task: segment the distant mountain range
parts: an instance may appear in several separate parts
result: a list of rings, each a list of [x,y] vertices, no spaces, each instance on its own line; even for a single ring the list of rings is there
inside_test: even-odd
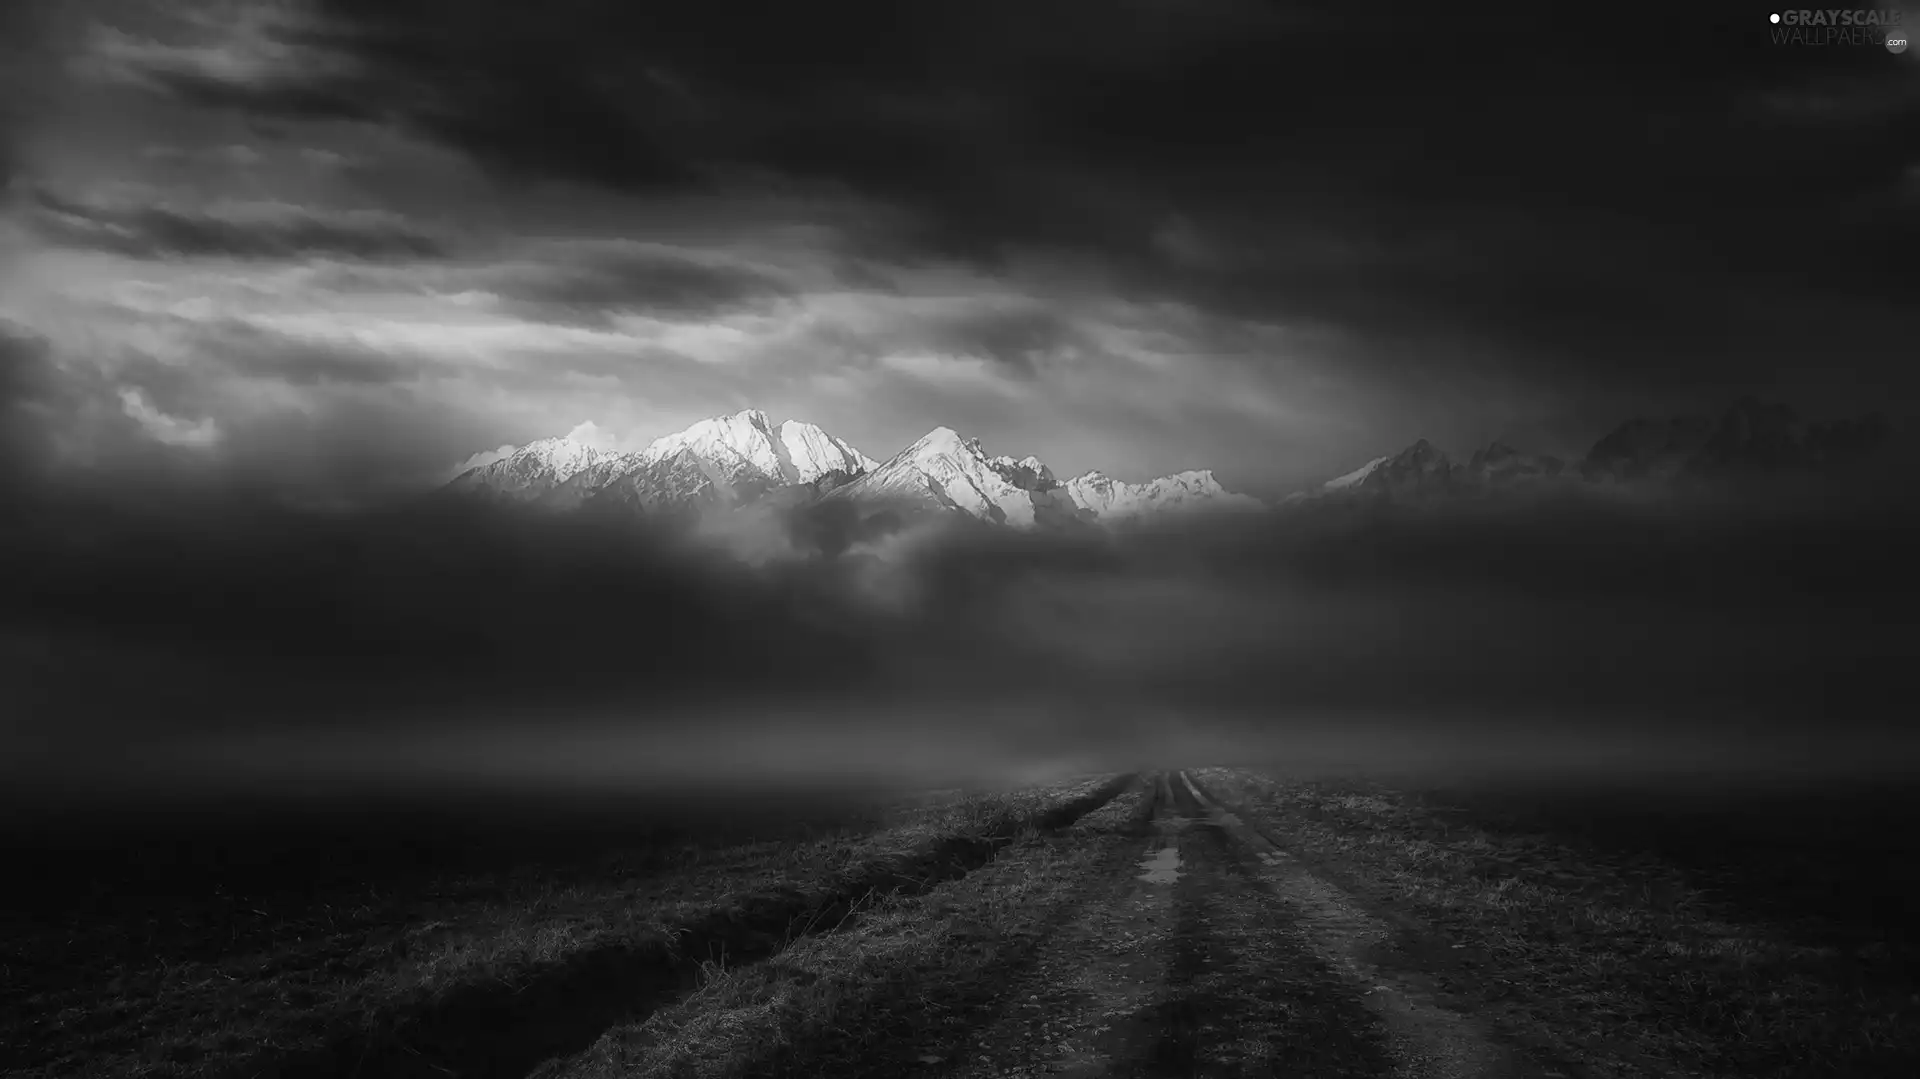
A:
[[[1263,501],[1224,489],[1209,470],[1179,472],[1140,483],[1121,482],[1094,470],[1063,482],[1037,457],[990,456],[979,441],[941,426],[882,462],[814,425],[792,419],[775,425],[764,412],[752,409],[702,421],[632,452],[612,452],[566,438],[543,438],[453,479],[448,492],[559,511],[581,509],[676,517],[750,505],[852,507],[904,514],[951,514],[1018,528],[1088,525],[1116,526],[1194,511],[1243,511],[1267,508]],[[1803,422],[1785,407],[1743,398],[1720,416],[1627,421],[1600,439],[1579,463],[1524,452],[1497,440],[1459,463],[1425,439],[1279,501],[1283,507],[1330,500],[1420,500],[1578,484],[1679,484],[1846,469],[1878,452],[1888,436],[1885,421],[1876,415],[1849,420]]]
[[[1574,464],[1550,455],[1526,453],[1497,440],[1460,463],[1424,439],[1394,454],[1375,458],[1355,470],[1283,499],[1283,505],[1330,498],[1367,497],[1404,500],[1586,485],[1688,488],[1801,475],[1831,475],[1867,462],[1884,447],[1890,434],[1885,419],[1878,415],[1827,421],[1803,421],[1787,406],[1742,398],[1717,417],[1699,416],[1627,420],[1597,441],[1582,460]]]
[[[468,470],[449,483],[450,490],[570,509],[596,500],[646,509],[730,505],[748,501],[779,487],[812,484],[838,476],[846,478],[874,469],[877,463],[813,425],[794,421],[773,425],[762,411],[752,410],[701,421],[682,431],[656,439],[641,451],[624,453],[604,450],[565,437],[536,440],[497,461]]]
[[[1123,522],[1192,509],[1258,509],[1260,501],[1222,488],[1210,471],[1185,471],[1134,485],[1094,471],[1061,483],[1039,459],[989,455],[979,441],[941,426],[886,460],[878,462],[812,424],[791,420],[776,425],[759,409],[701,421],[633,452],[607,451],[565,438],[540,439],[488,464],[469,469],[447,484],[447,491],[549,509],[619,509],[671,516],[756,504],[844,503],[903,513],[954,513],[1012,527]]]

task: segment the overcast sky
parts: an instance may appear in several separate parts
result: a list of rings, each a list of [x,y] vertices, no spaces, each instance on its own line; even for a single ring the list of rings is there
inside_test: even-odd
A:
[[[644,4],[570,0],[69,0],[7,4],[0,285],[9,403],[38,419],[36,447],[110,466],[160,457],[327,494],[430,481],[475,452],[593,425],[629,445],[743,406],[816,422],[879,458],[941,423],[1069,474],[1097,467],[1127,479],[1211,466],[1231,488],[1277,494],[1426,437],[1462,455],[1492,438],[1575,456],[1616,421],[1638,413],[1713,408],[1751,391],[1824,415],[1914,400],[1920,218],[1920,50],[1775,45],[1764,5],[1524,5],[1467,16],[1437,5],[1181,0],[1034,3]]]
[[[1912,409],[1920,296],[1920,50],[1776,44],[1763,6],[1525,4],[1468,17],[1425,5],[1167,0],[853,5],[481,0],[0,0],[0,481],[19,463],[80,465],[104,485],[9,484],[1,503],[0,605],[0,766],[56,787],[83,772],[111,788],[172,752],[253,779],[317,759],[468,775],[526,768],[527,746],[550,747],[554,769],[659,767],[664,744],[727,765],[728,713],[816,740],[813,761],[851,760],[901,733],[925,760],[1091,745],[1151,759],[1161,713],[1219,730],[1258,717],[1262,735],[1504,744],[1510,722],[1571,753],[1650,728],[1647,753],[1697,735],[1714,750],[1762,734],[1883,737],[1891,682],[1911,666],[1911,609],[1890,598],[1920,529],[1894,485],[1741,506],[1543,500],[1358,519],[1246,521],[1120,548],[1090,536],[963,537],[887,564],[808,559],[747,572],[666,537],[573,518],[495,521],[410,501],[417,516],[286,514],[283,500],[331,502],[436,482],[475,453],[577,430],[626,446],[746,406],[817,423],[878,458],[945,424],[1006,453],[1131,479],[1211,466],[1228,487],[1273,496],[1426,438],[1463,457],[1493,438],[1572,457],[1629,416],[1718,409],[1749,392],[1817,416]]]

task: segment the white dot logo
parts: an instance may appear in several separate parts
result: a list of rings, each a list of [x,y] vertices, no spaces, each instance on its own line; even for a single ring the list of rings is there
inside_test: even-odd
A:
[[[1897,54],[1904,53],[1908,46],[1908,32],[1903,29],[1887,31],[1885,41],[1886,48],[1890,53]]]
[[[1777,24],[1781,22],[1781,16],[1777,13],[1770,14],[1770,23]]]

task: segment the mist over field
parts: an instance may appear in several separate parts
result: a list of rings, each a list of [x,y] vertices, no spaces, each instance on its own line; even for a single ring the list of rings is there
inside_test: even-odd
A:
[[[1917,535],[1912,507],[1875,484],[1712,501],[1587,493],[1408,506],[1324,507],[1176,520],[1122,532],[1022,533],[959,521],[917,523],[850,545],[818,511],[733,518],[727,537],[599,516],[525,513],[432,500],[325,514],[207,487],[17,483],[0,536],[5,652],[5,767],[11,789],[72,797],[197,796],[220,790],[305,795],[513,788],[562,794],[697,785],[1004,781],[1159,760],[1257,760],[1283,767],[1618,773],[1809,772],[1903,768],[1913,743],[1893,709],[1911,616],[1895,595]]]

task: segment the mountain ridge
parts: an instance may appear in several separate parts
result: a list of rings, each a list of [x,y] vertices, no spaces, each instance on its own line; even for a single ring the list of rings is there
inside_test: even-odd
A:
[[[1688,489],[1741,484],[1789,475],[1832,476],[1874,457],[1887,442],[1889,426],[1881,414],[1828,420],[1803,420],[1789,406],[1742,397],[1718,414],[1628,419],[1608,431],[1578,461],[1524,451],[1499,438],[1459,460],[1424,438],[1311,487],[1270,502],[1224,488],[1210,469],[1189,469],[1136,483],[1118,480],[1095,468],[1063,481],[1037,456],[990,455],[981,441],[942,425],[881,461],[813,424],[791,418],[776,424],[759,408],[711,417],[655,439],[638,451],[617,451],[564,437],[540,439],[459,475],[443,489],[553,511],[585,509],[684,515],[763,502],[790,508],[812,505],[884,508],[907,514],[956,515],[1016,529],[1089,526],[1124,527],[1174,514],[1245,511],[1326,501],[1425,501],[1565,489],[1654,487]]]
[[[639,451],[611,451],[562,437],[536,440],[493,462],[467,470],[443,488],[553,511],[584,509],[683,514],[773,500],[781,504],[842,503],[965,516],[992,524],[1024,528],[1128,523],[1167,513],[1258,507],[1258,499],[1225,490],[1209,469],[1179,472],[1135,484],[1115,481],[1094,470],[1063,484],[1038,456],[989,455],[982,442],[942,425],[881,462],[811,423],[789,419],[775,426],[763,410],[747,409],[698,421],[683,430],[656,438]]]
[[[1762,482],[1790,476],[1829,476],[1870,459],[1886,446],[1891,429],[1881,413],[1829,420],[1802,420],[1789,406],[1742,397],[1716,416],[1695,414],[1656,419],[1637,417],[1622,422],[1597,439],[1584,457],[1573,463],[1552,455],[1522,452],[1500,438],[1476,450],[1462,463],[1423,438],[1392,454],[1375,457],[1354,470],[1280,499],[1281,506],[1330,498],[1410,500],[1580,486],[1629,488],[1656,487],[1694,490]]]

